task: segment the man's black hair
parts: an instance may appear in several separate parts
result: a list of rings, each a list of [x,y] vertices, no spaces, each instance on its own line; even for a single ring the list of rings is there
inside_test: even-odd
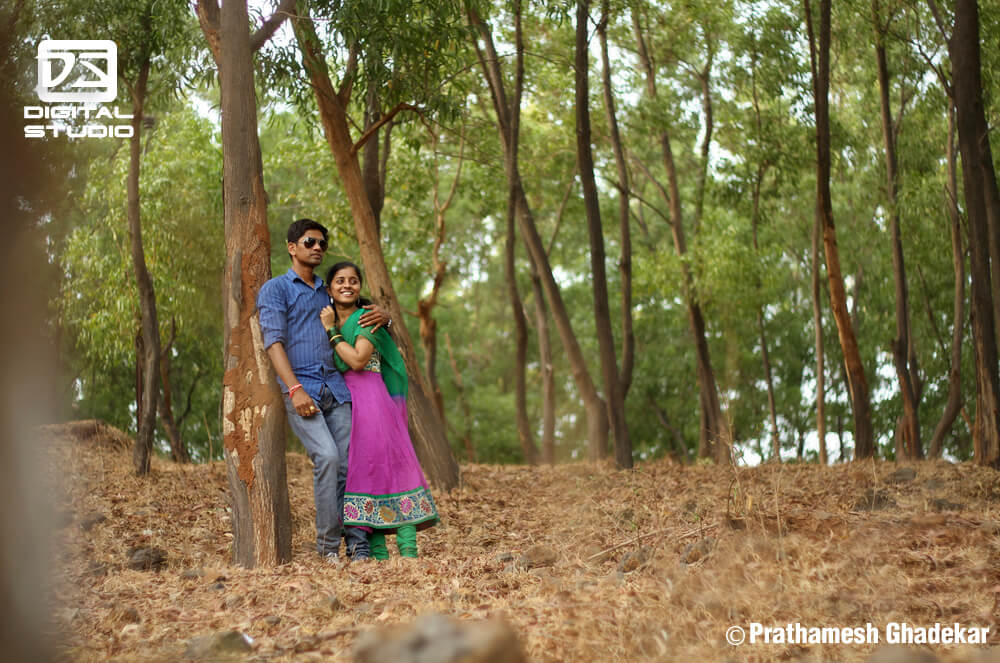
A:
[[[308,230],[317,230],[321,232],[324,240],[328,240],[328,231],[323,225],[309,218],[302,218],[295,221],[289,226],[287,234],[287,243],[297,243],[305,234]]]

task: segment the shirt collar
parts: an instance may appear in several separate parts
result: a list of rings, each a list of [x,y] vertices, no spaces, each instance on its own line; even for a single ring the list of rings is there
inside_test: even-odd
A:
[[[308,287],[308,285],[295,271],[291,266],[284,276],[292,282],[297,281],[302,283]],[[323,288],[324,282],[322,278],[314,271],[314,283],[313,290],[318,290]]]

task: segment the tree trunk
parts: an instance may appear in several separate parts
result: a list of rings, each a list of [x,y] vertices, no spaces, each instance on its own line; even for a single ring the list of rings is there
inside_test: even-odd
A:
[[[505,157],[505,169],[509,185],[515,196],[518,223],[522,236],[537,267],[553,319],[569,361],[574,381],[584,405],[587,425],[590,459],[600,459],[606,454],[607,446],[608,421],[606,408],[592,381],[584,356],[571,325],[569,315],[543,245],[521,180],[515,143],[511,141],[511,120],[513,113],[520,110],[508,105],[505,87],[491,33],[475,12],[469,10],[470,23],[477,29],[487,51],[486,55],[476,46],[481,66],[490,89]]]
[[[819,247],[820,243],[821,225],[819,214],[814,219],[812,238],[811,262],[812,266],[812,296],[813,310],[814,340],[816,359],[816,418],[819,449],[819,461],[822,466],[828,465],[829,461],[826,444],[825,380],[825,352],[823,338],[822,303],[821,294],[821,265]]]
[[[129,142],[130,158],[127,188],[127,210],[132,262],[139,296],[142,337],[142,394],[137,406],[139,419],[136,440],[133,450],[133,463],[136,474],[145,475],[150,471],[150,460],[156,428],[157,406],[160,390],[160,339],[154,288],[145,260],[142,240],[139,183],[141,164],[141,136],[143,112],[151,59],[146,55],[141,65],[137,80],[133,89],[132,134]]]
[[[463,135],[457,171],[446,200],[441,203],[438,190],[440,185],[439,171],[437,167],[437,136],[433,136],[433,148],[435,156],[435,185],[433,197],[433,203],[435,211],[435,237],[431,255],[433,275],[432,289],[429,295],[418,300],[419,333],[424,350],[424,360],[425,372],[434,403],[443,424],[447,427],[443,398],[437,375],[437,324],[432,312],[437,303],[440,291],[447,273],[447,264],[440,258],[440,252],[446,236],[446,215],[456,192],[461,174],[465,143]]]
[[[720,462],[730,463],[732,438],[728,421],[722,412],[714,370],[712,366],[706,334],[705,324],[692,274],[686,260],[687,251],[677,169],[674,161],[669,133],[663,128],[657,137],[665,170],[668,178],[668,189],[659,188],[669,207],[670,224],[676,253],[681,260],[683,294],[687,307],[689,324],[695,349],[696,372],[699,389],[700,429],[698,452],[699,457],[710,457]],[[633,13],[633,26],[636,38],[640,63],[646,82],[646,95],[653,103],[658,103],[654,66],[647,49],[645,37],[637,15]]]
[[[222,420],[226,465],[232,499],[233,561],[245,567],[277,565],[291,560],[291,519],[287,488],[285,457],[285,412],[272,367],[264,349],[255,302],[257,292],[270,277],[270,242],[258,131],[251,39],[246,2],[225,2],[220,9],[213,0],[199,0],[198,15],[214,55],[219,74],[222,113],[224,225],[226,241],[226,257],[223,276],[224,362]]]
[[[375,221],[377,237],[381,238],[381,212],[384,206],[385,192],[384,172],[381,166],[382,162],[378,137],[379,130],[377,128],[375,132],[365,143],[362,150],[361,170],[365,188]],[[378,123],[382,116],[376,92],[372,89],[366,97],[365,124],[364,128],[366,132]],[[391,128],[386,127],[387,138]]]
[[[597,30],[600,41],[602,65],[602,89],[611,145],[618,177],[618,198],[621,256],[619,267],[621,282],[621,305],[622,327],[621,368],[620,379],[622,399],[626,398],[632,382],[634,368],[635,354],[634,322],[632,308],[632,246],[630,222],[630,180],[616,114],[612,83],[612,78],[607,35],[607,23],[609,19],[609,0],[602,0],[602,18]]]
[[[527,359],[527,324],[522,302],[516,280],[515,256],[516,250],[516,205],[513,192],[510,192],[508,203],[505,248],[505,273],[514,326],[515,386],[516,422],[519,440],[526,464],[538,465],[538,453],[527,411],[527,386],[526,381]]]
[[[590,247],[595,322],[608,418],[614,438],[614,453],[617,467],[625,469],[633,467],[631,442],[627,425],[615,346],[611,325],[603,231],[591,143],[591,131],[589,107],[589,65],[588,48],[589,0],[577,0],[575,67],[575,105],[578,166],[581,178]]]
[[[160,419],[169,442],[173,461],[179,463],[187,463],[191,462],[190,454],[181,437],[180,431],[173,413],[173,404],[171,382],[171,363],[170,354],[174,339],[173,334],[171,339],[165,346],[160,358],[160,370],[162,386],[162,391],[158,400]]]
[[[947,148],[948,179],[946,201],[949,218],[955,280],[953,303],[953,328],[950,366],[949,371],[949,390],[945,407],[930,440],[928,458],[941,458],[945,439],[963,406],[961,378],[962,347],[964,339],[965,314],[964,309],[966,280],[961,218],[957,203],[956,151],[954,142],[955,132],[954,124],[955,118],[954,108],[949,98],[948,118],[949,122]]]
[[[853,407],[855,427],[855,459],[872,457],[875,452],[870,403],[869,389],[851,316],[847,306],[847,298],[841,266],[830,192],[830,177],[831,161],[829,103],[831,21],[830,0],[820,0],[820,14],[819,45],[813,79],[816,122],[817,177],[816,213],[822,225],[822,233],[832,309],[842,350]],[[810,45],[815,44],[809,0],[805,0]]]
[[[466,452],[466,459],[470,462],[476,462],[476,455],[475,448],[472,441],[471,426],[472,417],[470,408],[467,400],[465,396],[465,387],[463,379],[456,362],[449,335],[445,332],[445,341],[448,352],[450,365],[453,373],[453,377],[458,396],[458,400],[464,416],[465,422],[465,429],[462,433],[462,442]]]
[[[885,41],[888,31],[888,19],[880,17],[879,0],[873,0],[872,13],[875,26],[875,47],[880,97],[881,119],[885,152],[887,184],[886,188],[893,266],[895,297],[896,336],[892,343],[893,357],[901,394],[903,414],[900,421],[900,435],[903,459],[914,460],[923,458],[919,414],[919,389],[916,363],[910,361],[914,354],[914,348],[910,334],[910,313],[909,296],[901,234],[901,223],[898,201],[898,187],[899,179],[896,146],[897,140],[890,102],[890,78],[887,61]]]
[[[536,335],[538,340],[540,369],[542,385],[542,423],[541,462],[551,465],[555,463],[555,425],[556,421],[554,368],[547,307],[546,306],[540,278],[536,265],[531,260],[531,278],[534,302]]]
[[[324,52],[310,20],[300,8],[300,18],[293,19],[293,28],[303,56],[303,66],[313,86],[325,135],[337,166],[340,181],[349,202],[355,225],[355,230],[370,292],[377,303],[387,309],[395,322],[393,334],[411,376],[407,398],[411,438],[420,462],[429,479],[444,491],[458,486],[459,469],[452,455],[443,424],[427,394],[428,388],[416,357],[412,341],[382,253],[375,216],[365,187],[354,143],[350,134],[347,113],[350,87],[338,92],[334,89],[327,69]]]
[[[971,290],[971,317],[976,371],[977,403],[973,437],[975,463],[1000,468],[1000,381],[996,337],[994,301],[991,287],[990,246],[990,209],[997,187],[993,170],[988,130],[983,103],[980,58],[978,6],[975,0],[957,0],[955,7],[955,30],[949,43],[957,122],[969,232]]]

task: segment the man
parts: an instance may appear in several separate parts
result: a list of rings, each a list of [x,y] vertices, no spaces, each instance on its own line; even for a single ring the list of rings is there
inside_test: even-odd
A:
[[[271,279],[262,286],[256,299],[264,345],[280,382],[290,426],[303,444],[314,466],[314,497],[316,509],[317,547],[319,554],[331,562],[338,564],[351,423],[351,396],[342,376],[335,366],[325,330],[320,320],[319,311],[330,302],[322,279],[314,271],[322,262],[328,243],[328,234],[325,227],[312,219],[299,219],[290,225],[287,234],[287,248],[292,265],[286,274]],[[370,554],[366,533],[357,527],[346,527],[343,531],[348,557],[353,560],[368,559]],[[387,314],[379,307],[373,307],[361,319],[362,325],[378,327],[390,322]]]

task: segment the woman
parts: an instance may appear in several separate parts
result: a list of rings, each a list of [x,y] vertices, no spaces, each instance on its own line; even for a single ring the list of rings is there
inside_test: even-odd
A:
[[[400,556],[417,557],[416,531],[434,525],[439,518],[408,434],[406,404],[407,378],[402,357],[386,329],[361,328],[358,320],[367,301],[360,298],[362,279],[360,269],[352,262],[339,262],[326,273],[331,305],[322,310],[321,319],[330,339],[338,368],[342,371],[352,399],[352,423],[343,517],[345,526],[358,526],[369,530],[371,553],[377,559],[388,559],[385,534],[396,533]]]

